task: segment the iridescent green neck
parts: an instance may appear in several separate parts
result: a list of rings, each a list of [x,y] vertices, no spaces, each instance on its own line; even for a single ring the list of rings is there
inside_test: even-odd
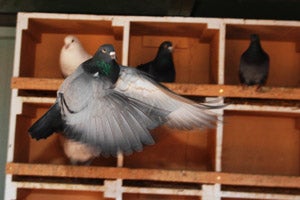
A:
[[[97,67],[104,75],[108,76],[111,72],[111,65],[109,63],[105,62],[102,60],[96,60],[96,63],[95,63]]]

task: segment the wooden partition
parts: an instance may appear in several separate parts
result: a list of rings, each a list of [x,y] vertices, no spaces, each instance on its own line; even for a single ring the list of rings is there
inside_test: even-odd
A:
[[[299,49],[300,22],[294,21],[251,20],[206,18],[171,17],[114,16],[36,13],[19,13],[18,17],[13,77],[11,83],[12,91],[9,142],[6,175],[6,200],[19,199],[116,199],[120,200],[175,199],[229,200],[234,199],[279,199],[283,200],[300,199],[300,119],[300,88],[299,68],[300,58]],[[227,106],[214,110],[219,116],[220,122],[216,129],[204,130],[180,131],[162,126],[152,131],[156,144],[145,147],[143,151],[131,155],[96,159],[88,166],[71,166],[62,149],[62,136],[55,134],[45,140],[35,141],[28,134],[28,129],[55,102],[56,92],[63,80],[59,66],[59,56],[63,43],[64,37],[71,34],[77,36],[89,53],[93,54],[101,44],[109,43],[114,44],[119,64],[134,66],[153,60],[162,41],[169,40],[175,45],[173,54],[176,71],[176,83],[163,84],[174,91],[191,99],[212,101],[219,105],[225,102]],[[249,45],[249,36],[252,32],[260,35],[263,48],[269,53],[271,61],[270,72],[266,87],[261,91],[257,91],[255,87],[244,88],[239,85],[238,74],[239,57]]]

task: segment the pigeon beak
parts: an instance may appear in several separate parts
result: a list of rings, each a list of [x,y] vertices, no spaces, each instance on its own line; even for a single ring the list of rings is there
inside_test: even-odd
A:
[[[65,45],[65,49],[68,49],[70,45],[70,43]]]
[[[116,54],[113,50],[112,52],[109,53],[111,54],[109,54],[112,59],[116,59]]]
[[[173,46],[169,46],[168,49],[170,52],[173,52]]]

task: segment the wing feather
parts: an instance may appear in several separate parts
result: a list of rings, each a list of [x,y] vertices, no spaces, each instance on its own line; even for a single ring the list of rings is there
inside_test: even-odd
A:
[[[127,67],[121,67],[120,77],[116,85],[116,90],[123,93],[128,96],[144,102],[152,106],[169,111],[170,113],[167,118],[166,125],[179,129],[192,129],[197,127],[202,128],[208,127],[210,128],[215,126],[217,119],[216,114],[208,110],[211,108],[209,105],[204,105],[198,104],[188,99],[174,93],[164,86],[156,82],[144,73],[137,70],[133,68]]]
[[[66,112],[64,116],[66,123],[65,135],[69,138],[84,143],[89,144],[100,149],[103,156],[112,155],[116,155],[119,151],[128,154],[133,152],[142,150],[143,143],[148,145],[154,143],[152,136],[149,132],[150,128],[154,128],[162,124],[169,113],[163,110],[158,109],[131,98],[126,97],[125,95],[111,89],[107,88],[106,84],[100,78],[95,81],[91,81],[89,90],[94,91],[92,95],[87,95],[85,101],[88,102],[85,106],[75,112]],[[66,104],[72,107],[74,103],[71,100],[65,99]],[[68,93],[67,89],[64,93]],[[63,94],[67,96],[71,94]],[[80,94],[76,94],[73,98]]]

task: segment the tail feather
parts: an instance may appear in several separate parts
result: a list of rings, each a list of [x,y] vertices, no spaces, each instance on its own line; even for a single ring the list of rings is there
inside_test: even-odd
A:
[[[43,139],[47,138],[55,132],[63,131],[64,125],[64,123],[61,116],[60,109],[58,103],[55,103],[43,116],[30,127],[28,131],[32,138],[37,139],[35,140]]]

